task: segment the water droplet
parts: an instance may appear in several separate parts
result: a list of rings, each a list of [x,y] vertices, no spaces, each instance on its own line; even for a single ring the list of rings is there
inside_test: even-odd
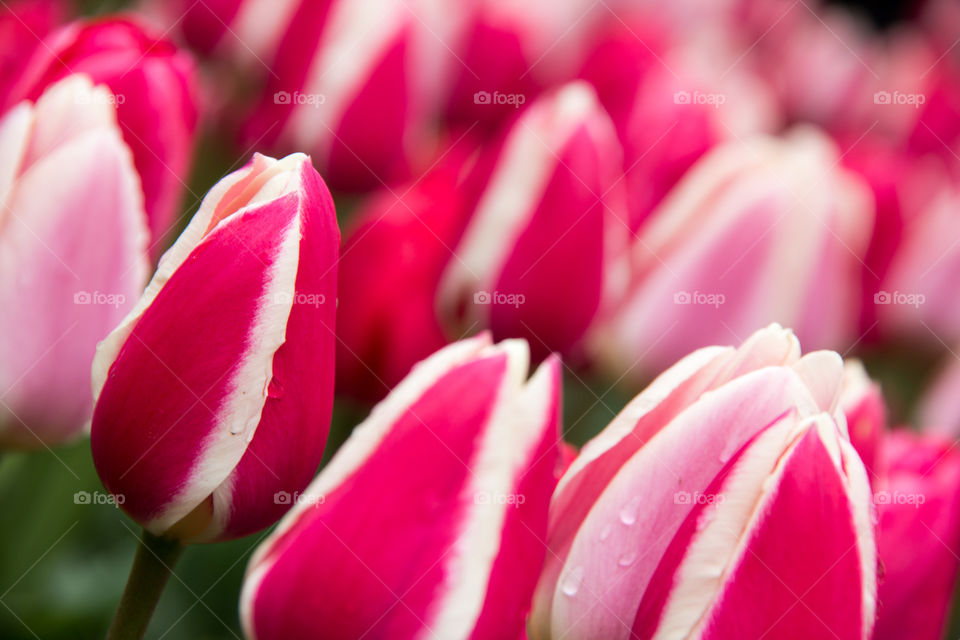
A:
[[[619,557],[618,562],[619,566],[624,567],[631,566],[635,562],[637,558],[637,553],[633,552],[623,554]]]
[[[628,526],[632,525],[637,521],[640,507],[640,497],[635,497],[622,508],[619,515],[622,523]]]
[[[583,567],[577,567],[567,574],[562,585],[562,591],[566,596],[571,597],[576,596],[583,578]]]
[[[612,533],[612,527],[607,524],[601,532],[599,538],[600,541],[606,541]]]
[[[230,426],[230,433],[233,435],[239,435],[243,430],[243,425],[242,421],[236,420]]]

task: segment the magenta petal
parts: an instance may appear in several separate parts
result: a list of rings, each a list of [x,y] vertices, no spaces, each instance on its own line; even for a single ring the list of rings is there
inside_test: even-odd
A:
[[[294,301],[286,326],[286,342],[274,354],[272,378],[257,430],[244,455],[225,484],[232,507],[224,525],[224,537],[239,537],[260,529],[277,520],[290,506],[274,499],[278,492],[305,487],[313,477],[321,459],[329,427],[333,401],[335,325],[337,290],[338,230],[332,200],[320,177],[308,163],[301,168],[304,191],[301,195],[301,237]]]
[[[776,488],[761,509],[738,564],[731,572],[713,609],[704,622],[704,638],[723,640],[764,636],[794,638],[836,637],[844,640],[862,640],[868,636],[869,627],[865,628],[864,591],[869,591],[858,547],[858,532],[846,485],[816,429],[810,429],[788,455]]]

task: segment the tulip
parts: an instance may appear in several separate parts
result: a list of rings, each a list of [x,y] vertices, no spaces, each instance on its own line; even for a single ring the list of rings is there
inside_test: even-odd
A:
[[[941,183],[932,185],[927,204],[906,222],[903,233],[884,278],[882,288],[874,296],[879,322],[890,332],[914,336],[939,348],[960,338],[960,305],[955,294],[957,277],[960,272],[960,248],[956,244],[955,232],[957,208],[960,204],[960,189],[955,187],[951,178],[944,178]]]
[[[133,152],[134,162],[141,179],[155,256],[160,254],[178,229],[179,208],[188,177],[191,156],[198,116],[196,79],[192,60],[171,43],[131,19],[110,18],[91,22],[73,22],[50,34],[25,65],[11,92],[10,100],[35,99],[52,83],[73,73],[87,74],[97,83],[106,84],[113,93],[109,100],[116,104],[117,117],[126,143]]]
[[[98,348],[92,373],[96,401],[91,434],[93,461],[108,491],[123,496],[122,507],[151,534],[186,542],[212,541],[246,535],[273,523],[290,506],[274,498],[279,491],[298,492],[310,481],[320,461],[329,425],[332,403],[337,250],[339,238],[331,196],[306,155],[295,154],[278,161],[258,154],[243,168],[222,179],[208,194],[183,234],[161,259],[157,271],[135,308]]]
[[[583,0],[569,0],[565,2],[504,2],[500,0],[472,0],[464,3],[465,22],[456,32],[460,36],[451,42],[458,61],[451,84],[447,108],[448,115],[453,121],[472,126],[478,123],[484,128],[493,131],[548,86],[570,79],[574,74],[580,51],[585,46],[591,25],[598,17],[607,15],[607,9]]]
[[[449,339],[435,312],[437,289],[444,269],[463,231],[466,213],[460,205],[458,172],[460,159],[450,166],[442,160],[438,166],[416,182],[376,193],[361,206],[345,236],[339,269],[341,297],[338,305],[337,390],[362,401],[378,401],[405,376],[413,365],[446,345]]]
[[[812,129],[797,129],[783,138],[758,137],[718,146],[701,158],[646,220],[632,249],[629,284],[601,312],[588,340],[592,352],[614,371],[660,372],[681,354],[707,344],[745,335],[771,321],[793,324],[801,340],[816,347],[846,348],[855,340],[859,316],[862,257],[866,249],[873,220],[873,203],[868,189],[856,175],[837,167],[838,151],[826,137]]]
[[[920,422],[924,427],[925,431],[943,438],[955,439],[960,438],[960,373],[960,361],[951,354],[948,358],[948,362],[936,374],[933,381],[922,397],[918,411]],[[955,347],[951,352],[956,353]]]
[[[861,362],[857,360],[849,360],[845,362],[843,380],[840,397],[840,408],[843,412],[848,428],[851,443],[865,465],[872,484],[879,477],[880,449],[886,426],[886,408],[880,386],[869,378]]]
[[[291,17],[272,62],[262,99],[246,126],[248,137],[282,148],[303,148],[311,151],[334,188],[360,191],[407,176],[411,159],[427,135],[427,119],[439,100],[445,65],[450,63],[444,25],[434,20],[434,10],[424,0],[380,0],[362,3],[349,0],[325,2],[301,2]]]
[[[838,405],[844,366],[836,352],[814,352],[801,357],[798,340],[776,324],[752,335],[741,347],[709,347],[693,352],[661,375],[584,448],[559,483],[551,502],[547,560],[535,594],[530,630],[532,638],[708,637],[712,638],[813,637],[868,638],[876,609],[876,561],[869,482],[863,465],[846,436],[846,426]]]
[[[59,25],[67,8],[61,0],[14,0],[0,5],[0,105],[7,104],[12,82],[22,67],[47,34]]]
[[[612,267],[625,251],[627,233],[622,189],[621,150],[611,123],[588,84],[577,81],[535,101],[511,128],[502,143],[489,150],[466,179],[466,205],[472,210],[468,224],[440,283],[439,304],[441,316],[454,333],[473,327],[490,327],[495,336],[526,338],[537,358],[551,351],[566,352],[573,349],[590,324],[613,278]]]
[[[529,355],[523,341],[507,341],[492,347],[487,333],[446,347],[416,366],[355,431],[250,560],[241,597],[241,619],[247,636],[261,640],[318,637],[335,639],[364,637],[520,638],[531,593],[543,560],[548,501],[554,485],[559,416],[560,363],[552,357],[525,383]]]
[[[889,640],[908,638],[919,640],[937,640],[944,637],[958,570],[957,550],[960,540],[960,455],[951,440],[933,436],[922,436],[900,429],[886,437],[882,452],[888,470],[886,481],[875,495],[879,515],[878,544],[884,575],[879,588],[879,613],[873,640]]]
[[[66,441],[80,434],[90,417],[89,372],[97,341],[103,338],[132,307],[148,275],[146,222],[139,183],[129,149],[124,145],[107,89],[93,86],[86,77],[74,76],[51,86],[35,103],[21,102],[0,118],[0,446],[32,447]]]
[[[636,232],[655,207],[699,158],[714,145],[724,141],[773,130],[779,125],[779,114],[769,88],[734,63],[735,53],[696,40],[697,46],[675,41],[675,35],[662,25],[662,16],[634,10],[613,17],[594,37],[592,47],[582,65],[580,76],[593,84],[604,107],[610,114],[624,148],[624,181],[627,193],[630,229]]]

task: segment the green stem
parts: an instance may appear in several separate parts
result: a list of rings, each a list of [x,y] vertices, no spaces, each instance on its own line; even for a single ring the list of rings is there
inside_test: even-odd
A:
[[[156,536],[144,530],[137,551],[125,589],[107,635],[107,640],[140,640],[144,636],[150,620],[175,564],[183,550],[183,546],[176,541]]]

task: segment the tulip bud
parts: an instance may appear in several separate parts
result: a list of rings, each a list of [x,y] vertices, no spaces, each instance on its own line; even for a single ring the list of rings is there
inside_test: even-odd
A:
[[[843,362],[835,352],[813,352],[802,357],[794,334],[775,325],[754,334],[739,349],[712,346],[690,354],[660,376],[584,448],[558,484],[551,503],[546,564],[535,594],[531,628],[533,638],[709,637],[714,638],[823,637],[829,628],[839,638],[868,639],[876,605],[875,549],[871,521],[870,489],[864,468],[846,436],[844,418],[836,409],[843,375]]]
[[[847,360],[845,364],[840,400],[840,406],[847,424],[851,443],[865,465],[872,484],[879,476],[879,451],[883,435],[886,429],[886,409],[880,386],[869,378],[861,362],[857,360]]]
[[[178,227],[179,207],[188,176],[197,120],[197,94],[192,60],[170,42],[156,35],[132,20],[115,18],[97,21],[72,23],[50,34],[27,63],[12,91],[11,100],[35,99],[52,83],[72,73],[88,74],[96,83],[106,84],[114,94],[107,99],[115,105],[124,140],[133,152],[134,162],[141,179],[155,256],[162,252]]]
[[[517,113],[518,109],[535,99],[542,89],[572,77],[577,59],[591,25],[599,15],[607,15],[607,9],[584,0],[515,2],[499,0],[473,0],[463,3],[467,8],[461,37],[453,40],[458,62],[449,97],[448,114],[455,121],[472,126],[478,123],[491,130]]]
[[[576,81],[531,105],[511,128],[502,144],[482,158],[467,181],[470,193],[477,194],[470,220],[441,281],[439,305],[443,319],[457,332],[478,326],[491,328],[495,336],[526,338],[536,356],[572,348],[592,321],[611,274],[608,267],[623,250],[628,230],[624,219],[620,164],[621,150],[611,123],[588,84]]]
[[[148,275],[146,222],[139,182],[129,150],[123,142],[108,91],[77,75],[52,85],[34,104],[24,102],[12,108],[0,121],[0,446],[33,447],[61,442],[78,435],[90,417],[89,370],[96,345],[131,309]]]
[[[276,499],[277,493],[299,491],[310,481],[320,461],[329,425],[332,401],[337,249],[339,239],[331,196],[306,156],[296,153],[281,160],[256,155],[248,165],[224,178],[209,192],[186,230],[160,261],[157,272],[131,314],[98,347],[92,376],[96,402],[91,437],[93,460],[104,485],[112,493],[124,496],[123,508],[150,532],[191,542],[244,536],[274,522],[290,505]]]
[[[768,88],[736,64],[737,53],[697,40],[696,48],[671,40],[677,36],[663,26],[662,7],[657,7],[655,14],[635,8],[613,16],[595,38],[595,42],[580,71],[580,76],[596,87],[600,101],[610,114],[624,148],[624,181],[627,193],[630,229],[635,233],[656,206],[699,158],[715,144],[779,128],[779,112]]]
[[[596,354],[616,371],[660,371],[683,353],[712,342],[722,342],[774,321],[793,325],[802,341],[818,347],[847,347],[854,338],[858,320],[862,257],[868,244],[873,212],[869,191],[855,175],[836,167],[838,151],[829,139],[814,130],[801,129],[781,139],[762,137],[717,146],[700,160],[646,221],[633,247],[630,281],[624,293],[601,313],[590,341]]]
[[[878,545],[884,575],[879,588],[879,613],[873,640],[898,640],[905,637],[920,640],[936,640],[943,638],[957,577],[958,565],[956,550],[960,544],[960,456],[951,440],[933,436],[919,436],[904,429],[885,437],[882,453],[887,470],[886,479],[874,496],[879,514]]]
[[[883,282],[882,290],[874,295],[878,318],[883,326],[906,335],[915,335],[941,349],[943,342],[951,342],[960,338],[960,306],[957,302],[956,283],[960,269],[960,248],[956,243],[956,212],[960,204],[960,189],[956,189],[953,178],[946,178],[945,183],[934,187],[928,204],[912,216],[905,225],[902,240],[897,248]]]
[[[251,140],[262,140],[282,148],[305,148],[312,152],[331,184],[338,189],[361,190],[407,176],[409,155],[418,150],[425,135],[429,108],[437,102],[440,83],[449,50],[443,45],[445,29],[434,22],[432,4],[424,0],[379,0],[361,3],[349,0],[325,2],[303,2],[293,14],[271,65],[262,101],[248,123],[247,134]]]
[[[446,345],[449,340],[437,317],[436,300],[440,278],[466,223],[458,194],[457,166],[448,167],[444,163],[410,185],[403,185],[374,194],[355,215],[355,222],[346,233],[339,266],[341,298],[338,305],[337,390],[364,401],[378,401],[405,376],[413,365]]]
[[[247,570],[241,601],[241,618],[247,636],[261,640],[316,637],[336,639],[361,637],[516,638],[521,634],[532,590],[543,561],[548,501],[553,488],[559,420],[560,361],[550,358],[527,382],[528,352],[522,341],[508,341],[492,347],[487,334],[448,346],[416,366],[355,431],[272,534],[256,551]]]

